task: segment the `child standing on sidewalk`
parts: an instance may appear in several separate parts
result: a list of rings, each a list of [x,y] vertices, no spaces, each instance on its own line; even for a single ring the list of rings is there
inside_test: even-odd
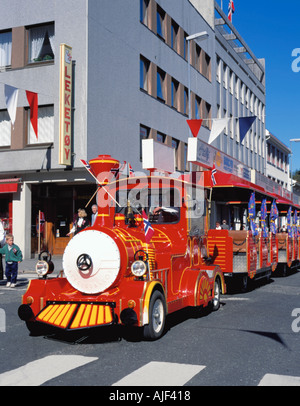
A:
[[[7,280],[6,287],[14,287],[16,286],[18,271],[18,265],[22,260],[22,253],[19,247],[14,244],[14,238],[12,234],[7,234],[5,239],[6,243],[3,248],[0,248],[0,254],[5,255],[5,259],[6,265],[5,273]]]

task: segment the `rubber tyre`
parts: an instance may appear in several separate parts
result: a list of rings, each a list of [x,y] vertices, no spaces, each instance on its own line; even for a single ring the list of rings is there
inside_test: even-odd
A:
[[[144,326],[143,336],[147,340],[153,341],[159,339],[163,335],[165,326],[166,316],[166,304],[164,296],[160,291],[155,291],[152,295],[150,300],[149,311],[149,324]]]
[[[212,309],[213,311],[217,311],[218,310],[220,306],[221,290],[221,286],[219,278],[216,278],[214,284],[214,296],[212,300]]]

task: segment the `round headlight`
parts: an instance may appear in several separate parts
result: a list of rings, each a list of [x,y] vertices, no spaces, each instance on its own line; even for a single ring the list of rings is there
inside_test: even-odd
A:
[[[134,276],[139,277],[143,276],[146,272],[147,271],[147,267],[145,263],[143,261],[139,260],[132,263],[131,270]]]
[[[39,276],[43,276],[47,275],[47,274],[49,270],[49,266],[47,262],[43,260],[39,260],[36,265],[36,272],[38,275]]]

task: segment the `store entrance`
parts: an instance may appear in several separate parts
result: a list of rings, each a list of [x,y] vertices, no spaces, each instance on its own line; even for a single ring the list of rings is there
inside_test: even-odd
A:
[[[52,184],[50,185],[32,185],[32,254],[36,254],[44,250],[48,251],[54,255],[62,255],[71,237],[67,236],[72,226],[79,208],[85,208],[88,214],[88,218],[90,221],[91,211],[91,206],[97,202],[95,197],[90,201],[91,198],[95,192],[97,187],[95,184],[81,185],[68,185]]]

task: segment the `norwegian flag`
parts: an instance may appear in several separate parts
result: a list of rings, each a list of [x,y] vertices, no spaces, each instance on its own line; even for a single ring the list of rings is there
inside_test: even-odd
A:
[[[234,3],[233,0],[231,0],[229,1],[228,10],[228,18],[231,23],[232,21],[232,16],[235,11]]]
[[[143,218],[143,222],[145,235],[145,239],[147,244],[149,244],[154,233],[154,229],[153,229],[149,220],[144,210],[143,210],[142,214]]]
[[[215,176],[217,172],[216,167],[215,169],[215,165],[214,163],[211,173],[211,187],[215,186],[217,184]]]
[[[111,171],[116,179],[116,180],[120,179],[121,176],[126,177],[133,177],[134,175],[134,170],[133,170],[131,165],[125,161],[124,161],[122,165],[121,163],[116,167],[112,168]]]
[[[95,175],[91,168],[89,163],[84,160],[80,159],[81,162],[93,177],[95,178]]]

